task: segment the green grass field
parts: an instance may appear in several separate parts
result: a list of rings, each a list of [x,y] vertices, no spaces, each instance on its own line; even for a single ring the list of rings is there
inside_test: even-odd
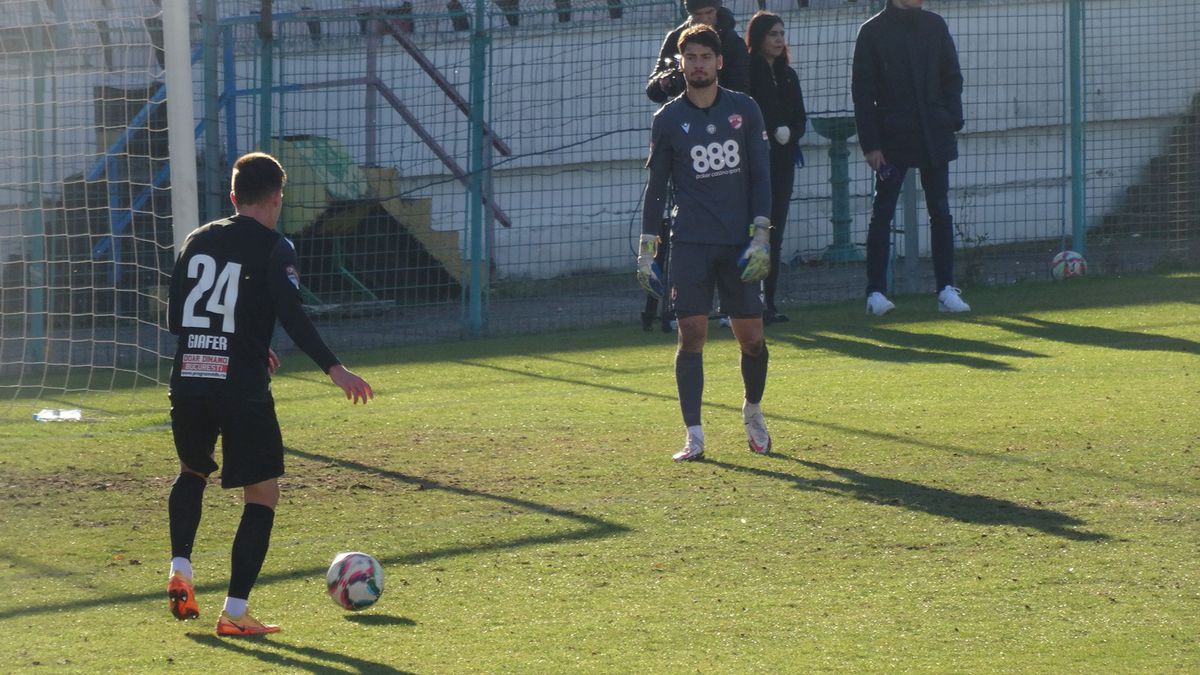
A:
[[[167,538],[165,500],[176,469],[162,389],[4,403],[0,425],[0,662],[6,672],[564,672],[1199,672],[1200,657],[1200,274],[1177,274],[1022,285],[967,293],[975,313],[952,318],[936,313],[933,296],[902,297],[893,316],[870,321],[857,302],[790,311],[793,322],[769,328],[771,368],[765,405],[777,452],[761,457],[747,451],[740,419],[741,385],[734,340],[714,324],[706,359],[707,461],[681,465],[669,461],[683,440],[673,382],[673,338],[628,325],[598,330],[341,355],[376,387],[378,399],[366,408],[350,406],[302,354],[287,354],[275,390],[289,457],[271,550],[250,604],[256,616],[284,625],[284,633],[260,639],[218,639],[211,634],[228,578],[228,551],[240,509],[240,493],[210,486],[194,558],[202,618],[178,623],[166,611]],[[324,593],[324,569],[339,550],[369,551],[385,564],[387,588],[378,605],[357,615],[340,611]],[[29,419],[40,407],[81,407],[92,422],[41,424]]]

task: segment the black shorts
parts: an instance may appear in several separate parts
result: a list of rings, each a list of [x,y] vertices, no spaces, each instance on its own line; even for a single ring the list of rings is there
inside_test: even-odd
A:
[[[670,246],[670,254],[668,278],[672,308],[679,317],[709,314],[712,308],[713,290],[717,290],[722,312],[736,318],[747,318],[761,316],[764,307],[762,282],[745,283],[741,279],[742,269],[737,265],[745,247],[737,245],[698,244],[673,241]]]
[[[220,485],[224,488],[242,487],[284,475],[283,444],[272,398],[269,394],[265,400],[187,396],[171,396],[171,420],[175,446],[179,459],[192,470],[207,475],[218,469],[214,455],[217,436],[221,437],[223,466]]]

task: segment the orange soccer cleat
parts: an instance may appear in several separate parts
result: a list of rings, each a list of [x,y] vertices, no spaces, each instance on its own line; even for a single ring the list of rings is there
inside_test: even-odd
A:
[[[177,572],[169,580],[168,587],[169,607],[172,614],[179,620],[195,619],[200,615],[193,586],[190,580]]]
[[[251,616],[248,612],[239,617],[233,617],[223,610],[216,626],[216,634],[220,636],[249,636],[276,633],[282,629],[277,625],[264,624]]]

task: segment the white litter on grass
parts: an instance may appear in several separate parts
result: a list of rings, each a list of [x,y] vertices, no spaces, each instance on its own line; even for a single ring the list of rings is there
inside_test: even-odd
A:
[[[40,422],[61,421],[82,421],[82,411],[79,409],[44,409],[33,415],[33,419]]]

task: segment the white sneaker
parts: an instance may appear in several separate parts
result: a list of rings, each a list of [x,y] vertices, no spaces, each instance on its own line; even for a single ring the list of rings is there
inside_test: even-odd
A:
[[[760,406],[748,403],[743,404],[743,414],[749,449],[758,454],[766,454],[770,452],[772,443]]]
[[[970,311],[970,306],[961,299],[961,291],[957,288],[950,286],[946,286],[938,293],[938,308],[939,312],[961,313]]]
[[[703,439],[694,435],[689,433],[687,436],[687,440],[683,449],[673,455],[672,459],[675,461],[689,461],[702,459],[704,455],[704,443]]]
[[[895,309],[895,304],[889,300],[881,292],[873,292],[867,297],[866,304],[866,312],[871,315],[878,316],[882,316]]]

